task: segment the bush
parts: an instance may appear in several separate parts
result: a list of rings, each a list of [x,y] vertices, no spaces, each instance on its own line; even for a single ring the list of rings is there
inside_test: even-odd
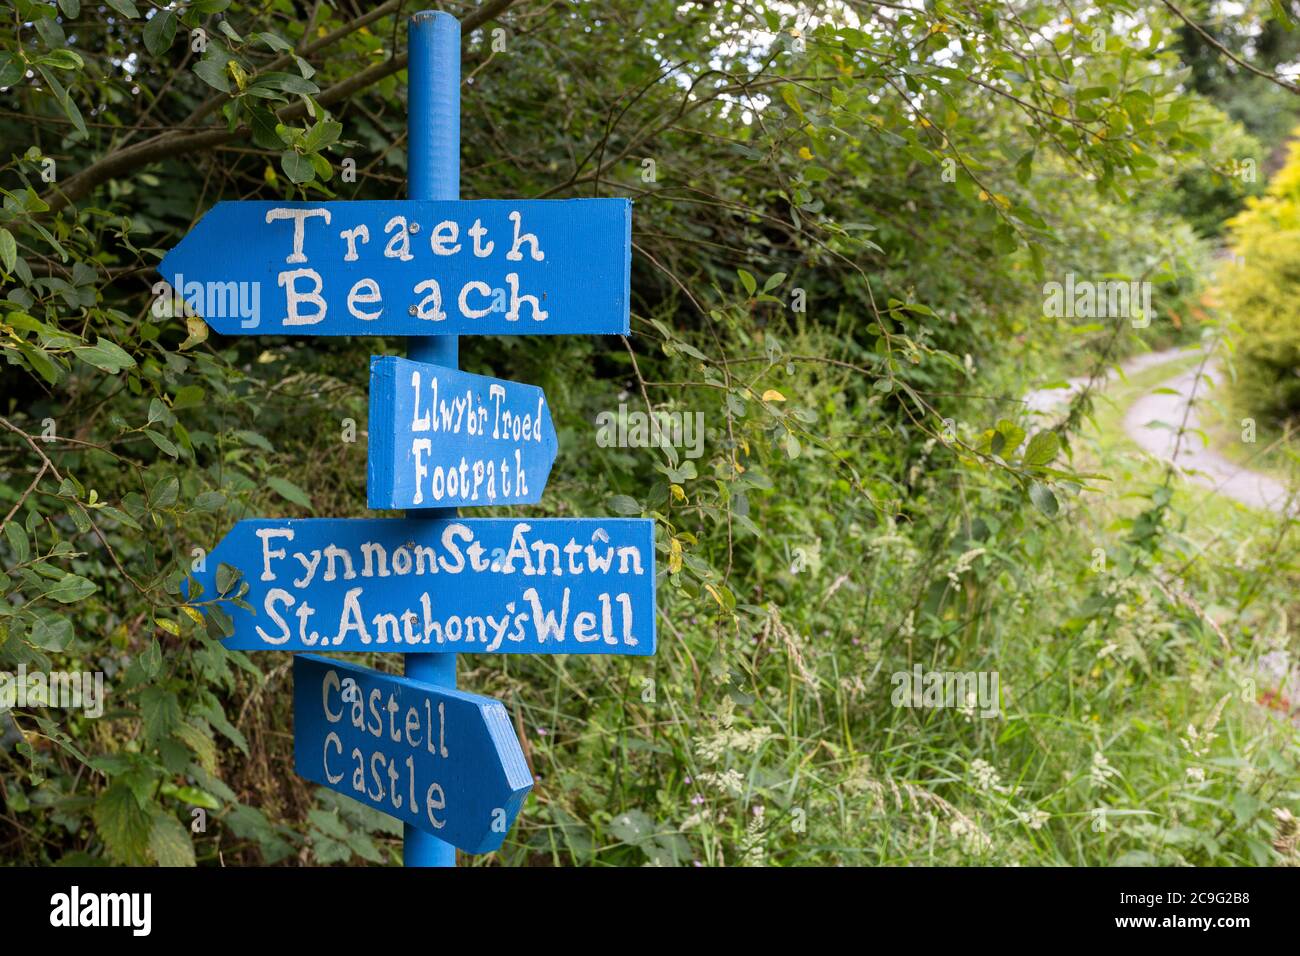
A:
[[[1300,140],[1293,140],[1286,163],[1273,179],[1264,197],[1248,199],[1246,210],[1228,222],[1238,261],[1227,268],[1221,286],[1221,302],[1239,327],[1236,342],[1241,365],[1237,388],[1240,401],[1247,407],[1275,419],[1288,419],[1300,413]]]
[[[630,336],[464,337],[463,368],[544,388],[561,447],[540,505],[496,513],[545,517],[639,513],[655,517],[661,645],[655,657],[462,655],[459,686],[507,702],[538,785],[501,851],[476,864],[1296,863],[1295,696],[1270,682],[1251,703],[1257,657],[1290,662],[1300,607],[1295,537],[1205,519],[1207,508],[1092,452],[1080,400],[1055,429],[1022,415],[1027,377],[1169,341],[1195,309],[1203,245],[1176,211],[1137,202],[1166,192],[1178,168],[1207,166],[1222,138],[1187,98],[1170,31],[1181,22],[1152,4],[1123,36],[1108,25],[1135,15],[1131,0],[1093,4],[1079,23],[1048,4],[862,5],[847,28],[776,2],[720,8],[675,0],[609,0],[590,4],[450,5],[500,15],[511,53],[496,56],[492,22],[466,31],[462,193],[475,197],[620,195],[636,199]],[[368,358],[402,344],[375,339],[224,336],[153,305],[156,259],[217,199],[392,199],[405,181],[404,15],[346,21],[348,4],[323,5],[310,30],[289,1],[223,3],[79,5],[20,2],[0,45],[0,499],[0,673],[103,672],[110,702],[102,716],[0,699],[0,863],[327,864],[400,860],[401,824],[293,774],[291,665],[286,654],[230,652],[217,641],[230,619],[188,603],[180,587],[191,567],[243,516],[360,516],[366,512]],[[1093,281],[1151,281],[1160,315],[1139,331],[1123,316],[1064,320],[1044,314],[1045,284],[1073,273]],[[592,426],[621,405],[701,416],[705,436],[696,458],[670,447],[605,447]],[[965,692],[940,706],[906,707],[894,682],[917,669],[997,678],[1000,717],[978,717]],[[184,42],[200,25],[212,35],[201,59]]]

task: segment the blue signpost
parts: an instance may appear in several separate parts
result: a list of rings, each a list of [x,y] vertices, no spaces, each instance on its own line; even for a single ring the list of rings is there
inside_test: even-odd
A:
[[[421,11],[410,18],[408,32],[408,151],[409,199],[414,200],[459,200],[460,165],[460,24],[448,14]],[[404,864],[422,867],[455,867],[455,847],[408,823],[404,825]],[[456,688],[456,655],[410,654],[405,659],[406,677],[446,688]],[[412,360],[454,369],[458,366],[458,339],[454,336],[409,338],[407,352]],[[414,517],[456,517],[455,508],[407,512]]]
[[[376,509],[523,504],[539,502],[558,447],[554,428],[542,389],[389,356],[372,358],[370,383],[368,505]]]
[[[651,655],[656,646],[654,522],[643,518],[459,518],[456,507],[536,503],[543,492],[558,445],[542,389],[458,371],[458,334],[624,334],[628,332],[631,210],[628,200],[459,201],[460,25],[448,14],[423,11],[409,19],[408,200],[381,202],[220,202],[163,260],[158,270],[196,315],[226,334],[406,335],[408,358],[372,357],[367,499],[373,509],[408,509],[405,519],[251,519],[238,522],[195,576],[204,601],[227,605],[234,629],[225,646],[239,650],[403,653],[405,678],[310,654],[295,658],[295,759],[299,774],[403,820],[406,866],[453,866],[456,848],[483,854],[499,847],[531,787],[531,778],[506,711],[499,702],[456,690],[456,653]]]
[[[299,655],[294,659],[295,768],[301,776],[350,796],[470,854],[490,852],[499,847],[531,788],[532,779],[509,716],[501,703],[485,697],[436,686],[313,655]]]
[[[655,647],[653,520],[632,518],[454,518],[252,519],[240,521],[208,556],[205,571],[195,575],[207,598],[222,597],[217,585],[220,575],[229,595],[241,590],[252,611],[233,606],[229,611],[235,632],[224,643],[233,650],[552,654],[567,653],[651,655]],[[237,569],[243,582],[224,576],[222,567]]]
[[[223,334],[395,335],[524,334],[626,334],[628,329],[630,201],[619,199],[500,201],[424,201],[414,199],[402,201],[280,202],[246,201],[218,203],[162,261],[158,270],[193,310]]]

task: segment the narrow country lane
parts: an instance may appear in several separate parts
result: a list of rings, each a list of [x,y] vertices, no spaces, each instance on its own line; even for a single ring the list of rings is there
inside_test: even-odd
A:
[[[1194,396],[1197,391],[1201,400],[1211,393],[1219,379],[1217,359],[1210,359],[1201,374],[1207,377],[1197,386],[1198,369],[1192,369],[1158,383],[1126,410],[1123,422],[1126,435],[1145,451],[1163,462],[1175,464],[1188,480],[1256,509],[1281,513],[1287,506],[1289,492],[1283,483],[1231,460],[1205,444],[1196,430],[1201,426]],[[1088,383],[1087,377],[1070,379],[1067,388],[1041,389],[1027,394],[1024,401],[1031,412],[1046,413],[1065,403]],[[1172,349],[1133,357],[1121,364],[1124,376],[1128,377],[1193,354],[1185,349]],[[1120,373],[1112,369],[1104,381],[1113,381]],[[1297,513],[1297,504],[1292,501],[1291,512]]]
[[[1211,392],[1219,378],[1217,360],[1209,359],[1201,373],[1205,378],[1197,385],[1198,370],[1194,369],[1160,383],[1156,388],[1133,403],[1125,414],[1124,425],[1126,434],[1147,452],[1165,462],[1172,462],[1192,481],[1253,508],[1281,513],[1288,505],[1289,490],[1282,482],[1232,461],[1204,442],[1195,429],[1200,428],[1197,404],[1191,400],[1198,391],[1202,399]],[[1186,429],[1178,435],[1186,415]],[[1295,514],[1296,506],[1292,501],[1291,510]]]

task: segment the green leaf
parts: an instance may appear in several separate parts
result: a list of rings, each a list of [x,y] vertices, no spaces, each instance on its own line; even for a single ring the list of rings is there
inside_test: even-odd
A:
[[[5,535],[9,542],[18,564],[26,563],[30,557],[30,544],[26,532],[17,520],[10,520],[4,527]]]
[[[282,149],[286,144],[277,131],[277,120],[272,110],[259,106],[252,106],[250,110],[250,126],[255,144],[262,149],[273,150]]]
[[[113,375],[124,369],[136,367],[136,360],[111,340],[100,337],[94,346],[86,346],[73,350],[81,360]]]
[[[644,512],[641,506],[634,498],[626,495],[619,494],[611,496],[608,500],[608,505],[616,514],[623,515],[640,515]]]
[[[748,295],[753,296],[757,288],[757,284],[754,276],[746,270],[738,268],[737,272],[741,282],[745,289]]]
[[[51,384],[57,384],[62,375],[62,370],[43,349],[25,342],[21,342],[17,344],[18,350],[34,371]]]
[[[269,452],[274,452],[274,448],[268,440],[259,433],[247,430],[237,430],[233,434],[246,444],[251,445]]]
[[[138,9],[131,0],[104,0],[107,4],[122,15],[130,19],[135,19],[140,17]]]
[[[221,562],[218,566],[216,577],[216,585],[218,594],[223,595],[229,594],[242,576],[238,569]]]
[[[310,160],[305,156],[293,150],[284,150],[281,155],[281,166],[286,175],[293,182],[300,185],[312,181],[315,177],[315,170]]]
[[[204,389],[196,385],[187,385],[177,390],[173,398],[172,407],[175,410],[202,406],[205,394]]]
[[[1022,185],[1027,185],[1032,175],[1032,170],[1035,153],[1033,148],[1024,152],[1017,162],[1015,169],[1015,175],[1018,182]]]
[[[39,17],[35,22],[36,30],[48,49],[55,50],[63,48],[67,42],[66,35],[55,17]]]
[[[0,228],[0,262],[7,273],[13,273],[17,260],[17,247],[15,239],[8,229]]]
[[[98,832],[112,858],[117,862],[128,865],[142,865],[146,862],[151,830],[150,816],[141,806],[130,786],[118,779],[96,801],[92,814]]]
[[[213,795],[197,787],[189,786],[182,786],[174,789],[170,794],[190,806],[214,811],[221,810],[222,804]]]
[[[177,28],[177,18],[175,12],[171,10],[159,10],[146,24],[143,34],[144,43],[150,54],[156,57],[169,50],[173,42]]]
[[[285,72],[273,72],[260,75],[247,88],[249,93],[254,93],[258,90],[270,90],[297,95],[317,95],[321,89],[313,82],[299,75]]]
[[[623,843],[637,845],[653,836],[655,829],[654,823],[646,813],[639,809],[634,809],[616,816],[610,821],[609,830],[616,839]]]
[[[148,842],[150,852],[155,862],[161,867],[195,867],[195,852],[189,831],[171,814],[159,809],[154,812],[151,821]]]
[[[311,508],[312,504],[308,495],[296,485],[286,479],[278,477],[271,477],[267,479],[267,484],[284,498],[305,508]]]
[[[193,72],[209,86],[221,92],[230,93],[230,82],[226,70],[227,59],[223,56],[215,56],[213,57],[206,57],[194,66]]]
[[[210,773],[216,771],[216,746],[211,736],[188,723],[182,723],[175,729],[175,734],[194,753],[199,764]]]
[[[234,634],[235,628],[234,620],[219,607],[213,605],[208,607],[206,620],[208,635],[220,639]]]
[[[328,160],[323,156],[317,153],[313,153],[308,156],[309,160],[317,177],[323,182],[327,182],[333,177],[333,170]]]
[[[141,526],[132,516],[113,506],[107,505],[103,505],[99,510],[104,514],[138,531],[143,530]]]
[[[182,711],[176,694],[163,690],[155,685],[144,689],[140,695],[141,715],[145,739],[149,744],[156,745],[163,739],[172,734],[182,721]]]
[[[786,104],[801,120],[804,119],[804,114],[801,106],[798,101],[794,86],[790,84],[784,84],[781,89],[781,95],[783,100]]]
[[[194,509],[205,512],[214,512],[223,507],[226,503],[226,496],[222,493],[218,491],[207,491],[199,494],[194,501]]]
[[[259,40],[276,52],[288,52],[293,49],[292,45],[284,39],[275,34],[267,32],[260,32],[253,35],[250,39]]]
[[[169,475],[156,482],[149,491],[148,500],[150,508],[157,509],[169,507],[177,501],[179,493],[179,479],[174,475]]]
[[[1248,792],[1243,790],[1238,790],[1231,800],[1231,806],[1238,826],[1245,826],[1257,815],[1261,807],[1260,801]]]
[[[77,127],[77,131],[85,138],[86,132],[86,120],[82,117],[81,110],[72,96],[65,96],[64,101],[64,115],[73,121],[73,126]]]
[[[0,88],[12,87],[20,82],[24,75],[24,66],[22,61],[13,55],[6,53],[0,53]]]
[[[245,737],[227,718],[219,703],[213,701],[210,705],[202,710],[202,715],[207,718],[211,726],[219,731],[238,747],[246,757],[250,754],[249,746]]]
[[[27,639],[33,646],[56,653],[65,650],[74,636],[74,630],[72,622],[61,615],[46,612],[37,617],[28,634]]]
[[[1025,431],[1009,420],[1002,419],[997,422],[991,439],[990,448],[991,453],[1006,459],[1018,449],[1025,437]]]
[[[161,646],[156,639],[152,639],[142,654],[138,658],[143,672],[147,678],[152,679],[158,674],[162,666],[162,653]]]
[[[175,445],[171,440],[159,433],[151,429],[145,429],[144,433],[159,450],[170,457],[175,459],[179,457],[179,451]]]
[[[84,60],[76,51],[64,48],[52,51],[42,59],[45,64],[61,70],[79,70],[84,68]]]
[[[1037,433],[1033,436],[1025,450],[1022,461],[1025,466],[1032,467],[1045,466],[1055,459],[1059,451],[1059,439],[1055,431],[1045,430]]]
[[[1045,485],[1036,481],[1030,485],[1029,494],[1031,501],[1039,511],[1050,518],[1055,517],[1059,511],[1059,504],[1053,492]]]
[[[44,596],[52,598],[61,603],[67,604],[74,603],[88,596],[97,590],[97,585],[84,577],[71,573],[66,573],[50,590],[46,591]]]

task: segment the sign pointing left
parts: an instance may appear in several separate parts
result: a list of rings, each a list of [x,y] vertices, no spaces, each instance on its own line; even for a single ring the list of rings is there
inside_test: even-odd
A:
[[[482,518],[380,519],[248,519],[239,522],[207,557],[204,570],[195,574],[206,600],[239,598],[250,607],[234,606],[227,617],[234,631],[223,643],[231,650],[251,650],[426,653],[653,655],[656,646],[654,521],[630,518]],[[223,565],[243,573],[239,584]]]
[[[190,311],[220,333],[309,335],[626,334],[629,328],[631,202],[623,199],[543,200],[276,202],[219,202],[164,258],[157,269]]]

